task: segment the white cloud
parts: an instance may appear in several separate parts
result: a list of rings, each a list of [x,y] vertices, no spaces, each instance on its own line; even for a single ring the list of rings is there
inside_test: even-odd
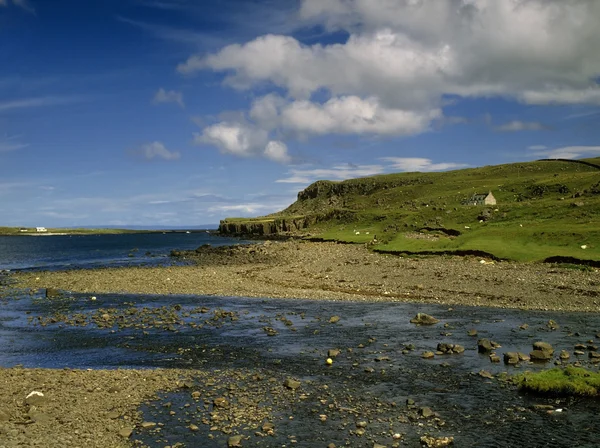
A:
[[[213,54],[192,56],[178,67],[180,72],[187,73],[208,69],[227,73],[226,84],[245,89],[265,81],[286,89],[293,98],[304,99],[323,88],[334,96],[353,95],[364,97],[371,95],[385,100],[389,108],[408,108],[437,107],[444,94],[479,97],[508,96],[533,104],[599,102],[599,89],[595,81],[600,74],[600,60],[596,51],[600,44],[600,28],[596,25],[600,12],[600,2],[589,0],[570,2],[554,0],[447,0],[303,0],[299,16],[308,21],[347,31],[351,34],[345,43],[304,45],[292,37],[277,35],[264,35],[244,44],[230,45]]]
[[[276,180],[277,183],[286,183],[309,184],[317,180],[325,179],[330,180],[343,180],[353,178],[370,176],[378,174],[382,174],[385,170],[383,166],[379,165],[362,165],[340,164],[327,169],[291,169],[288,173],[290,176],[286,178]]]
[[[0,102],[0,112],[18,109],[63,105],[75,103],[83,101],[85,98],[77,96],[46,96],[44,97],[39,97],[29,98]]]
[[[185,106],[182,93],[174,90],[167,91],[163,88],[160,88],[156,93],[153,100],[153,104],[166,103],[174,103],[178,104],[181,108],[185,108]]]
[[[530,147],[536,155],[548,158],[557,158],[574,159],[586,157],[593,157],[600,156],[600,146],[568,146],[552,149],[548,149],[538,150],[537,147]]]
[[[543,150],[547,149],[547,146],[543,145],[531,145],[533,146],[529,146],[528,149],[533,150]]]
[[[269,132],[249,123],[232,122],[221,122],[204,128],[202,134],[195,134],[194,142],[197,144],[209,144],[218,147],[222,153],[245,157],[260,156],[279,163],[286,164],[291,163],[291,158],[288,152],[287,146],[284,142],[276,140],[269,140]]]
[[[538,122],[527,122],[516,120],[494,127],[494,130],[502,132],[507,132],[530,131],[547,130],[548,128],[542,124]]]
[[[180,153],[178,152],[168,150],[163,143],[156,141],[149,143],[147,143],[141,146],[140,151],[141,155],[147,159],[160,158],[166,160],[176,160],[180,158]]]
[[[385,108],[376,97],[364,99],[354,96],[332,98],[323,105],[305,100],[292,102],[281,110],[281,123],[283,127],[296,131],[320,135],[332,133],[343,134],[408,135],[418,133],[427,129],[431,120],[440,116],[442,112],[438,109],[422,112]]]
[[[269,159],[281,163],[286,164],[291,162],[291,158],[288,153],[286,144],[280,141],[269,141],[264,151],[264,155]]]
[[[195,138],[195,142],[199,144],[203,143],[215,145],[224,153],[248,157],[263,151],[268,141],[268,134],[265,130],[258,129],[252,126],[234,122],[222,122],[206,127],[201,134],[196,134]]]
[[[392,168],[402,171],[409,172],[413,172],[417,171],[421,172],[442,171],[446,170],[464,168],[468,166],[467,164],[449,162],[437,163],[433,163],[431,159],[423,158],[414,158],[392,157],[385,157],[380,159],[381,160],[390,163]]]

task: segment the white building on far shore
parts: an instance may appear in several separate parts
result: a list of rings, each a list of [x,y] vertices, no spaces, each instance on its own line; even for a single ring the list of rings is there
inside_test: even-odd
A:
[[[47,232],[47,229],[44,227],[36,227],[36,232]]]

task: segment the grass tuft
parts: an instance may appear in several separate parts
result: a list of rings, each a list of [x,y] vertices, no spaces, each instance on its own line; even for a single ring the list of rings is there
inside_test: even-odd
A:
[[[569,366],[565,368],[556,368],[535,373],[529,372],[514,377],[514,381],[518,386],[520,390],[545,395],[568,396],[574,395],[587,396],[598,396],[600,388],[600,373],[589,371],[583,368]]]

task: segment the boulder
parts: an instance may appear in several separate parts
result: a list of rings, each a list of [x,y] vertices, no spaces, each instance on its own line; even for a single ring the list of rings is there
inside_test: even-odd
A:
[[[534,351],[538,350],[546,352],[550,355],[554,354],[554,350],[551,344],[545,342],[539,341],[538,342],[534,342],[533,347]]]
[[[435,324],[439,322],[439,320],[435,318],[434,317],[424,313],[417,313],[417,314],[414,318],[410,320],[411,323],[419,325],[431,325]]]
[[[477,340],[478,350],[481,353],[491,352],[494,348],[495,349],[501,346],[497,343],[488,339],[484,338]]]
[[[504,359],[504,363],[508,365],[514,365],[518,364],[519,360],[519,354],[516,352],[506,352],[503,357]]]
[[[298,389],[301,385],[301,382],[297,380],[290,378],[289,378],[284,381],[284,386],[289,389],[294,390]]]
[[[549,360],[552,359],[552,354],[546,351],[540,350],[533,350],[530,354],[530,359],[533,361],[542,361],[544,362]]]
[[[228,438],[228,442],[227,443],[229,448],[241,447],[242,445],[242,436],[240,435],[236,435]]]

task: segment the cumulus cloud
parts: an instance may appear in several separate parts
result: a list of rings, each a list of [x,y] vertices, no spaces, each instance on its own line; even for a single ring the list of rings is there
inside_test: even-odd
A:
[[[494,127],[494,130],[501,132],[507,132],[530,131],[547,130],[548,127],[538,122],[527,122],[515,120],[498,126]]]
[[[244,44],[230,45],[213,54],[192,56],[177,68],[187,74],[206,69],[227,72],[226,83],[242,90],[258,83],[268,82],[285,89],[295,98],[305,99],[320,89],[326,89],[333,95],[375,96],[386,99],[392,107],[421,106],[439,102],[443,94],[454,94],[464,96],[510,96],[532,104],[598,102],[600,93],[595,80],[600,74],[600,59],[597,55],[600,39],[597,19],[600,15],[600,3],[594,0],[567,2],[555,0],[453,0],[441,2],[434,0],[303,0],[300,12],[301,18],[350,32],[350,36],[345,43],[306,46],[290,36],[265,35]]]
[[[270,160],[283,164],[287,164],[291,162],[291,158],[288,153],[287,145],[281,141],[269,139],[269,133],[265,130],[258,127],[250,123],[244,123],[233,121],[228,122],[221,122],[205,127],[202,133],[195,134],[194,142],[197,144],[209,144],[218,147],[222,153],[245,157],[258,156],[262,156]]]
[[[140,147],[139,151],[142,156],[149,160],[156,158],[167,160],[176,160],[180,158],[180,153],[178,152],[168,150],[163,143],[156,141],[144,144]]]
[[[156,93],[153,99],[153,104],[166,103],[174,103],[178,104],[181,108],[185,108],[185,106],[182,93],[174,90],[167,91],[163,88],[160,88]]]
[[[266,146],[264,153],[265,157],[272,160],[277,162],[286,164],[291,162],[291,158],[288,153],[287,146],[286,144],[280,141],[270,141]]]
[[[534,154],[548,158],[556,158],[575,159],[579,158],[600,156],[600,146],[568,146],[551,149],[539,149],[537,146],[528,148],[534,150]]]
[[[451,162],[435,163],[430,159],[424,158],[414,158],[392,157],[385,157],[380,159],[381,160],[390,163],[392,168],[398,170],[408,172],[413,172],[417,171],[421,172],[442,171],[446,170],[464,168],[468,166],[467,164],[455,163]]]

